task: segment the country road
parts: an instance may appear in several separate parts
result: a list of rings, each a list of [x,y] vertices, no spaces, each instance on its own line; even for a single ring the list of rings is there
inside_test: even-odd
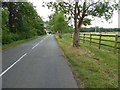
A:
[[[47,35],[34,40],[28,42],[7,50],[3,51],[2,56],[2,72],[0,75],[2,78],[2,87],[5,88],[77,88],[77,84],[74,78],[71,70],[68,64],[66,59],[65,59],[61,50],[57,44],[57,43],[53,35]]]

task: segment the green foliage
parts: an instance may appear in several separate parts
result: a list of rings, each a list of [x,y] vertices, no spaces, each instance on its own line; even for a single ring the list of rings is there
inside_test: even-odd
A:
[[[3,41],[2,44],[6,44],[11,43],[11,42],[25,39],[35,37],[33,36],[41,35],[45,34],[44,27],[44,23],[40,16],[39,17],[33,5],[31,4],[33,3],[23,2],[3,2],[2,5],[3,6],[2,9],[2,30],[3,34],[2,41]]]
[[[118,4],[113,4],[112,6],[110,2],[101,2],[99,3],[95,6],[93,6],[91,10],[88,9],[87,13],[90,15],[100,17],[100,18],[103,17],[106,19],[107,22],[112,16],[113,14],[113,11],[118,7],[116,5]]]
[[[68,28],[63,32],[68,33],[73,33],[74,31],[74,30],[73,26],[68,26]]]
[[[7,8],[3,8],[5,9],[2,9],[2,26],[5,25],[7,25],[8,19],[8,12]]]
[[[61,33],[66,32],[67,28],[68,30],[68,24],[66,20],[65,22],[65,18],[63,13],[56,13],[50,16],[50,21],[48,23],[48,28],[54,32],[60,32]]]
[[[55,31],[63,32],[66,28],[66,22],[64,18],[64,15],[61,13],[60,13],[55,16],[54,25]]]
[[[12,42],[11,37],[10,39],[10,35],[9,35],[7,30],[5,30],[1,33],[3,34],[2,37],[2,44],[6,44]],[[4,27],[4,29],[5,29],[5,28]],[[3,38],[4,38],[4,39],[3,40]]]
[[[91,19],[85,18],[83,21],[83,25],[88,26],[86,25],[91,25]]]

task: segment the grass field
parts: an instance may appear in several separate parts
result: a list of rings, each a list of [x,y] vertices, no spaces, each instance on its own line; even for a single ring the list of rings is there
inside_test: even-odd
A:
[[[115,46],[115,37],[103,36],[101,37],[102,40],[110,40],[110,41],[101,41],[101,44],[106,44],[106,45],[109,45],[114,47]],[[96,43],[99,43],[99,40],[95,40],[95,39],[99,39],[100,38],[100,36],[94,36],[93,34],[92,37],[93,39],[91,39],[92,42],[96,42]],[[103,45],[101,45],[101,48],[107,49],[105,49],[114,52],[114,48],[111,47],[108,47],[108,46],[103,46]],[[85,35],[86,38],[85,38],[85,41],[86,43],[90,43],[88,41],[90,41],[89,37],[90,38],[90,35]],[[98,44],[92,43],[92,45],[100,46]],[[83,34],[81,35],[82,36],[80,39],[83,39],[83,36],[84,36]],[[107,35],[116,35],[116,34],[107,34]],[[120,45],[119,45],[120,43],[117,44],[117,47],[119,47]],[[119,38],[120,39],[120,37],[118,38],[118,40],[120,42]],[[106,34],[103,34],[103,35],[106,35]],[[113,41],[113,42],[110,42],[110,41]],[[116,52],[118,52],[118,50]],[[94,39],[94,38],[96,38]],[[87,41],[87,40],[89,40]]]
[[[100,50],[97,48],[93,46],[91,46],[86,43],[81,43],[79,48],[73,48],[72,45],[72,39],[69,34],[68,36],[67,34],[65,35],[64,35],[62,39],[57,38],[57,41],[60,46],[63,50],[66,57],[70,63],[72,67],[72,69],[75,75],[80,82],[79,83],[80,87],[89,88],[118,88],[118,56],[114,54],[106,52],[106,50]]]

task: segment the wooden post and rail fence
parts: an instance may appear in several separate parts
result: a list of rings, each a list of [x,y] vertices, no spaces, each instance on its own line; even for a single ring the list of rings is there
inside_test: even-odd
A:
[[[98,48],[101,49],[101,46],[105,46],[110,47],[114,49],[114,53],[116,53],[119,49],[120,51],[120,35],[118,34],[111,35],[105,34],[84,34],[86,33],[82,34],[84,33],[80,34],[80,40],[83,40],[83,43],[87,42],[86,41],[90,43],[90,45],[93,43],[98,45]],[[115,39],[113,40],[109,40],[101,38],[104,37],[110,38],[111,37]],[[107,42],[112,42],[113,45],[109,45],[109,44],[102,43],[102,41]],[[93,40],[97,40],[98,42],[93,41]],[[97,36],[97,38],[92,38],[96,36]]]

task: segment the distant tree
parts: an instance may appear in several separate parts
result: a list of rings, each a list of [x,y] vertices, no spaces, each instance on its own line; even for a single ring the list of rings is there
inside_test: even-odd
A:
[[[54,15],[50,16],[49,26],[51,30],[55,31],[53,32],[58,32],[59,33],[59,37],[62,38],[62,33],[67,29],[68,25],[67,21],[65,21],[65,18],[63,13],[55,13]]]

